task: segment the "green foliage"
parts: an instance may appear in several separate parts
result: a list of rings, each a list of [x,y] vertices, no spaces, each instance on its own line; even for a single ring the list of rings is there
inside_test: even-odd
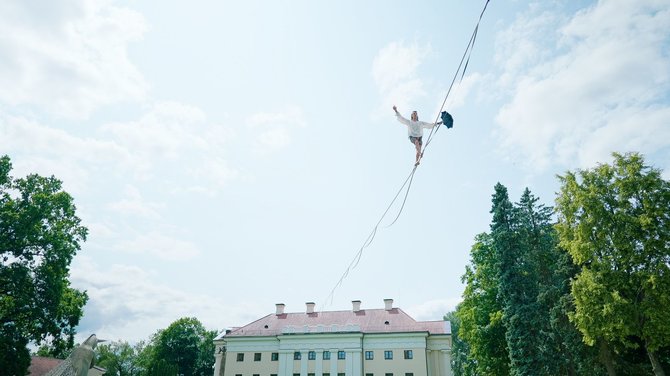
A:
[[[139,376],[144,369],[139,362],[140,355],[144,348],[144,343],[142,342],[135,346],[131,346],[128,342],[122,341],[117,342],[103,343],[96,348],[96,365],[106,369],[107,375],[114,376]]]
[[[9,323],[4,325],[0,325],[0,375],[5,376],[24,375],[26,374],[31,361],[30,353],[27,348],[28,340],[16,327],[15,323]]]
[[[98,347],[96,364],[108,370],[107,374],[115,376],[168,376],[172,375],[211,376],[214,363],[214,354],[215,348],[213,341],[217,331],[207,331],[196,318],[183,318],[174,322],[167,328],[159,330],[154,334],[149,342],[140,342],[134,346],[122,341],[103,344]]]
[[[10,176],[11,166],[9,157],[0,157],[0,326],[3,332],[0,338],[0,370],[13,368],[18,358],[21,365],[29,354],[25,344],[31,341],[46,345],[43,350],[50,355],[62,357],[73,347],[75,330],[83,313],[82,309],[88,299],[86,293],[71,288],[68,280],[70,263],[86,237],[87,230],[76,215],[72,197],[62,189],[62,183],[54,177],[42,177],[34,174],[23,178],[15,179]]]
[[[510,356],[510,375],[533,375],[542,367],[538,344],[542,340],[539,329],[543,326],[541,313],[537,302],[538,286],[537,260],[533,253],[541,240],[538,233],[546,220],[538,217],[534,207],[535,200],[526,189],[520,205],[516,207],[510,202],[506,188],[498,183],[495,187],[493,198],[491,234],[496,255],[499,276],[498,295],[503,307],[503,321],[505,325],[507,346]]]
[[[486,234],[481,234],[476,237],[476,241],[471,250],[471,262],[461,280],[466,284],[462,301],[457,308],[456,317],[461,321],[457,337],[469,346],[468,361],[461,363],[462,375],[509,375],[509,358],[505,338],[505,328],[502,321],[502,306],[497,297],[498,287],[497,259],[492,247],[492,238]]]
[[[462,340],[459,336],[460,320],[455,311],[447,313],[444,317],[444,320],[449,321],[451,325],[452,338],[451,355],[451,368],[454,376],[472,376],[476,375],[475,371],[476,365],[474,361],[470,356],[470,349],[468,343]]]
[[[633,153],[625,155],[614,154],[615,161],[612,165],[602,164],[593,169],[567,173],[559,178],[562,186],[556,202],[559,219],[557,226],[561,246],[567,249],[580,270],[571,288],[576,310],[571,318],[590,345],[604,340],[613,348],[621,347],[631,349],[644,346],[656,374],[662,374],[661,364],[656,357],[656,352],[670,346],[670,284],[670,183],[662,179],[660,171],[646,166],[641,155]]]
[[[165,359],[161,359],[152,364],[152,365],[146,374],[148,376],[170,376],[187,375],[184,373],[179,374],[179,368],[177,364],[171,363]]]
[[[471,251],[471,263],[467,266],[463,281],[466,285],[462,303],[457,307],[456,316],[460,321],[458,337],[462,344],[454,342],[455,359],[452,369],[459,375],[550,375],[603,374],[595,359],[598,353],[582,343],[580,334],[567,317],[575,308],[570,293],[570,281],[577,271],[568,254],[558,247],[558,238],[552,222],[552,208],[540,204],[527,188],[518,203],[512,204],[503,185],[497,183],[493,197],[491,233],[478,235]]]
[[[214,354],[215,348],[213,341],[217,331],[207,331],[196,318],[181,318],[173,323],[167,328],[155,334],[152,341],[152,363],[150,369],[161,362],[171,365],[176,365],[180,374],[199,376],[210,376],[214,362]]]

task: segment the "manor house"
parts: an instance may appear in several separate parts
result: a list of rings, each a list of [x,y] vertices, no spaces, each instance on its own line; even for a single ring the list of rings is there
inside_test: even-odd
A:
[[[393,306],[393,299],[384,299],[384,309],[361,309],[361,301],[352,301],[352,310],[316,312],[314,303],[306,303],[306,311],[297,313],[285,313],[285,304],[277,304],[275,312],[242,327],[232,328],[225,331],[214,339],[216,358],[214,376],[450,376],[451,327],[449,321],[416,321],[401,309]]]

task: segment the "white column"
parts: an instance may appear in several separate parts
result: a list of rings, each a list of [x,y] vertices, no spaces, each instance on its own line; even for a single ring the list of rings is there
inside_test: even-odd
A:
[[[215,363],[214,376],[220,376],[222,356],[222,353],[218,353],[216,354],[215,355]]]
[[[279,359],[278,376],[292,376],[290,372],[289,365],[292,365],[292,358],[293,357],[289,358],[290,353],[283,351],[285,352],[280,352],[279,357]]]
[[[433,351],[431,350],[426,350],[427,362],[427,375],[429,376],[433,376],[435,375],[434,370],[434,366]]]
[[[442,376],[451,376],[450,354],[450,350],[442,350],[441,349],[440,354],[442,358],[442,362],[444,369],[443,373],[442,371]]]
[[[300,363],[301,367],[300,372],[301,376],[307,376],[308,364],[308,351],[306,350],[301,350],[301,359]]]
[[[338,371],[337,366],[338,360],[337,355],[338,350],[336,349],[331,349],[331,361],[330,376],[337,376]]]
[[[346,351],[345,354],[345,376],[353,376],[353,353],[350,351]]]
[[[322,376],[323,360],[323,355],[322,351],[318,351],[316,352],[315,371],[315,376]]]
[[[350,352],[350,354],[352,359],[351,362],[351,368],[352,372],[351,375],[354,376],[361,376],[362,370],[362,350],[354,350]]]

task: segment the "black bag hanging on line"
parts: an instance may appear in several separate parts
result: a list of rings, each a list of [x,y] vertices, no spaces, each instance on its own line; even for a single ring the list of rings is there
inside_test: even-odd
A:
[[[441,118],[444,125],[449,129],[453,127],[453,117],[446,111],[442,111],[441,114]]]

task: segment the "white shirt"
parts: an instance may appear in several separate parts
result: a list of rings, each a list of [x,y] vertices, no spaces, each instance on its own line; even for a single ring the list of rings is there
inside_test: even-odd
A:
[[[406,125],[408,129],[408,136],[415,137],[423,137],[423,129],[432,129],[437,123],[429,123],[421,121],[417,121],[409,120],[403,117],[400,113],[396,113],[397,120],[402,123]]]

